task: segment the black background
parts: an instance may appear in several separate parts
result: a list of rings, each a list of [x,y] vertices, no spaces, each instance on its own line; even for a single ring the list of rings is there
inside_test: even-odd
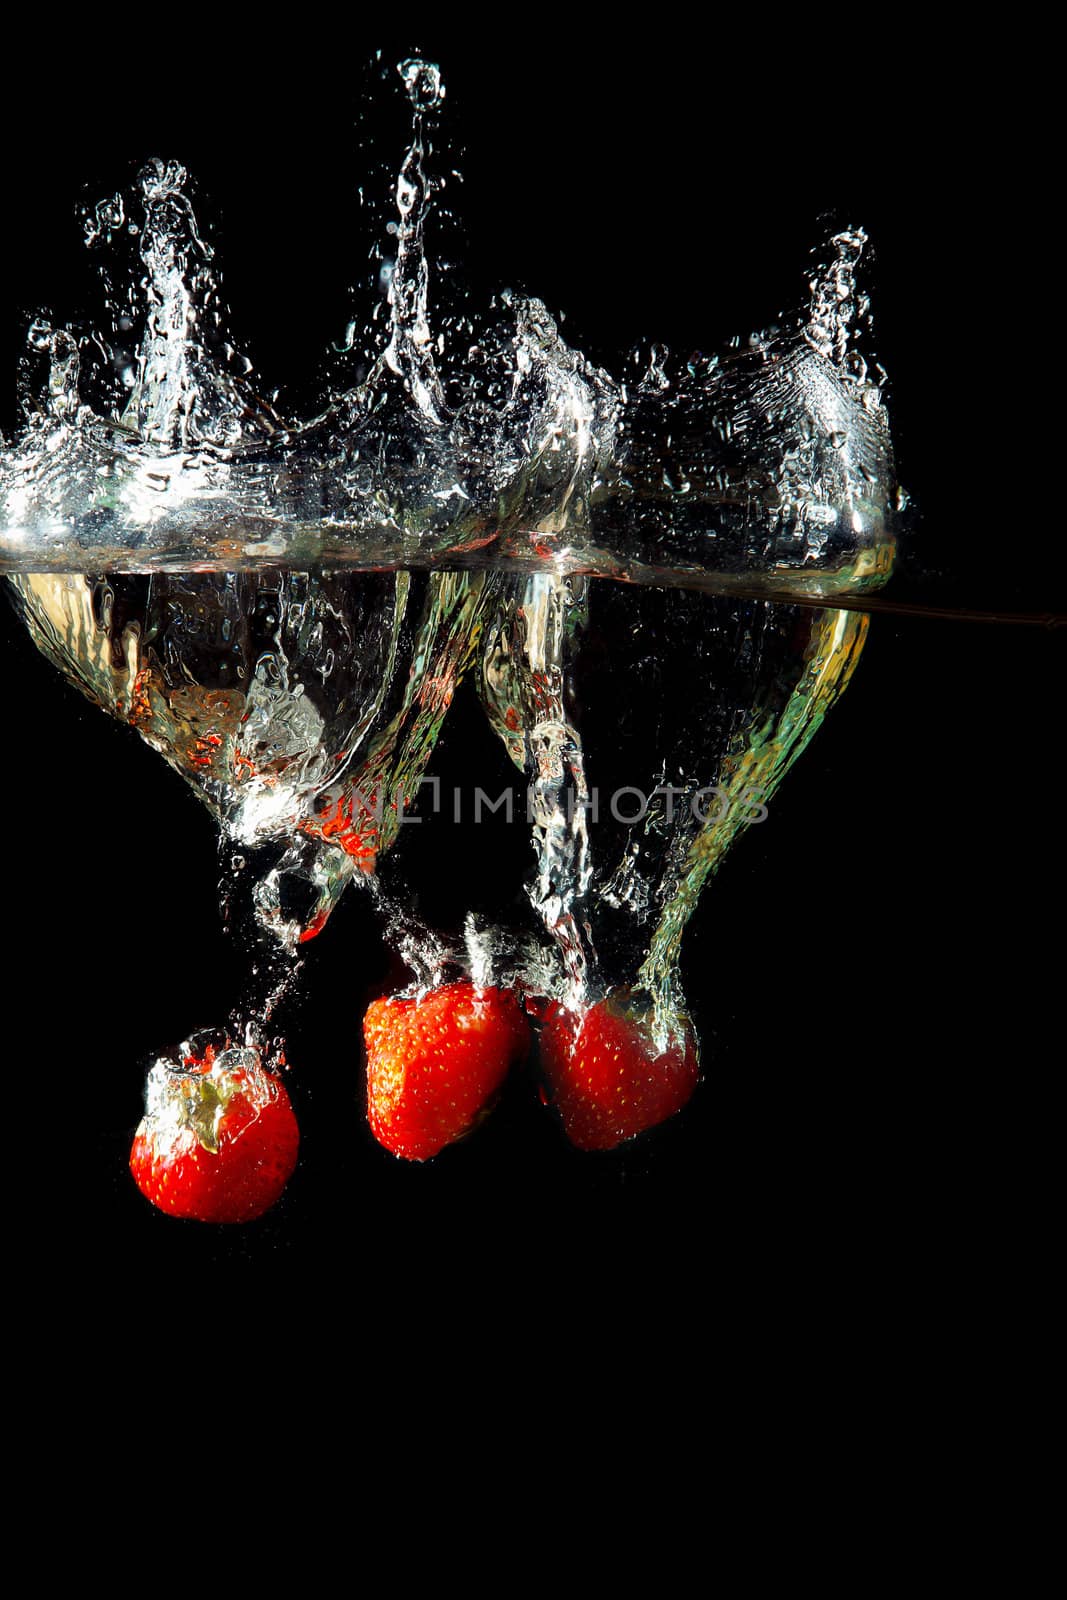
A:
[[[909,1279],[926,1293],[987,1236],[1043,1088],[1040,912],[1058,857],[1055,685],[1063,662],[1058,638],[1041,629],[878,617],[852,687],[783,786],[767,823],[745,835],[707,892],[688,936],[684,970],[704,1044],[705,1080],[683,1118],[612,1156],[582,1156],[569,1149],[528,1081],[516,1082],[479,1136],[421,1169],[394,1162],[366,1134],[360,1104],[360,1019],[367,996],[394,981],[367,899],[350,892],[310,954],[291,1033],[292,1091],[303,1134],[302,1163],[277,1211],[243,1231],[199,1228],[157,1216],[134,1191],[124,1165],[151,1049],[229,1011],[241,969],[218,924],[214,824],[187,788],[150,751],[63,685],[6,613],[2,620],[9,1070],[25,1099],[14,1164],[21,1227],[34,1273],[152,1278],[163,1285],[198,1272],[243,1283],[297,1271],[320,1281],[491,1282],[578,1261],[588,1283],[638,1300],[669,1279],[861,1285]],[[116,34],[25,83],[9,108],[9,240],[16,345],[32,311],[91,316],[96,292],[75,209],[124,185],[144,157],[177,155],[195,174],[220,261],[235,334],[269,384],[310,390],[353,305],[363,314],[373,222],[357,208],[360,114],[381,168],[395,173],[406,138],[401,96],[387,77],[366,105],[367,59],[379,42],[387,65],[420,47],[442,63],[463,186],[447,195],[463,222],[444,236],[481,302],[506,285],[532,290],[565,316],[564,336],[614,368],[638,338],[706,349],[763,324],[802,295],[808,254],[833,220],[865,225],[875,248],[869,279],[902,480],[914,498],[909,558],[935,598],[1011,609],[1054,606],[1042,496],[1033,489],[1039,425],[1028,401],[1043,263],[1027,181],[1035,131],[1008,113],[1000,90],[1011,63],[934,58],[915,40],[871,49],[815,29],[777,40],[716,34],[645,30],[608,43],[436,32],[398,42],[353,29],[218,51],[164,49]],[[442,819],[405,832],[403,866],[431,909],[451,914],[510,872],[518,896],[529,858],[522,827],[455,831]],[[460,693],[432,766],[448,785],[475,772],[491,793],[511,776],[472,699]]]

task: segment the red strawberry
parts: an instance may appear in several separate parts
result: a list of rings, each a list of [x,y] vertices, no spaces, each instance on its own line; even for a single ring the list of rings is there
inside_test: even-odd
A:
[[[506,989],[476,987],[465,980],[440,988],[420,998],[383,998],[369,1005],[363,1022],[367,1054],[368,1118],[374,1137],[395,1155],[414,1160],[427,1160],[469,1130],[503,1082],[510,1066],[528,1054],[529,1028],[514,994]]]
[[[147,1078],[145,1115],[137,1130],[130,1157],[130,1169],[139,1189],[154,1205],[170,1215],[217,1223],[244,1222],[258,1217],[277,1201],[296,1164],[299,1133],[287,1092],[279,1079],[265,1071],[255,1050],[228,1046],[218,1052],[208,1045],[202,1056],[188,1055],[180,1066],[165,1059],[157,1060]]]
[[[699,1077],[696,1039],[688,1022],[683,1022],[684,1036],[661,1053],[652,1037],[650,1019],[627,1009],[625,995],[621,994],[597,1002],[580,1017],[558,1005],[551,1009],[541,1039],[542,1063],[570,1141],[582,1150],[608,1150],[676,1114],[689,1100]]]

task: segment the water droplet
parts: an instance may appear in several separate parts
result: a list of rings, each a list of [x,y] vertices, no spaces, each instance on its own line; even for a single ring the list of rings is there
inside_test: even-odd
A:
[[[91,246],[101,241],[109,243],[114,232],[120,229],[126,221],[123,196],[119,193],[97,203],[90,213],[84,215],[83,224],[86,244]]]
[[[398,69],[413,108],[419,113],[433,112],[444,98],[445,90],[439,67],[435,64],[414,57],[399,64]]]

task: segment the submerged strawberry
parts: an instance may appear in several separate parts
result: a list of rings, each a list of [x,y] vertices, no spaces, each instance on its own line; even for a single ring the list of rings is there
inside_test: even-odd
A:
[[[567,1135],[573,1144],[583,1150],[608,1150],[671,1117],[687,1103],[699,1078],[697,1042],[688,1022],[681,1022],[681,1035],[661,1051],[653,1037],[650,1019],[627,1008],[625,995],[604,998],[579,1016],[557,1005],[550,1011],[541,1038],[541,1060]]]
[[[503,988],[478,988],[466,981],[445,986],[419,998],[384,998],[369,1005],[363,1022],[367,1056],[368,1121],[376,1139],[395,1155],[414,1160],[427,1160],[472,1128],[502,1084],[511,1065],[527,1056],[530,1030],[514,993]]]
[[[201,1054],[188,1054],[180,1065],[162,1058],[152,1067],[146,1083],[145,1115],[136,1132],[129,1165],[138,1188],[154,1205],[170,1215],[215,1223],[239,1223],[259,1217],[279,1198],[296,1165],[299,1131],[283,1082],[264,1069],[256,1050],[228,1046],[217,1052],[210,1044]]]

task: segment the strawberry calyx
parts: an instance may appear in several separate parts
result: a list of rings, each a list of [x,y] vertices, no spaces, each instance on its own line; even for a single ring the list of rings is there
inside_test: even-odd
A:
[[[231,1118],[226,1132],[237,1138],[267,1104],[278,1096],[278,1082],[264,1069],[256,1050],[227,1043],[220,1049],[209,1043],[201,1054],[185,1053],[179,1064],[163,1056],[154,1063],[146,1079],[145,1118],[153,1130],[153,1139],[163,1142],[189,1135],[202,1149],[217,1155],[222,1127],[236,1101],[245,1115]]]

